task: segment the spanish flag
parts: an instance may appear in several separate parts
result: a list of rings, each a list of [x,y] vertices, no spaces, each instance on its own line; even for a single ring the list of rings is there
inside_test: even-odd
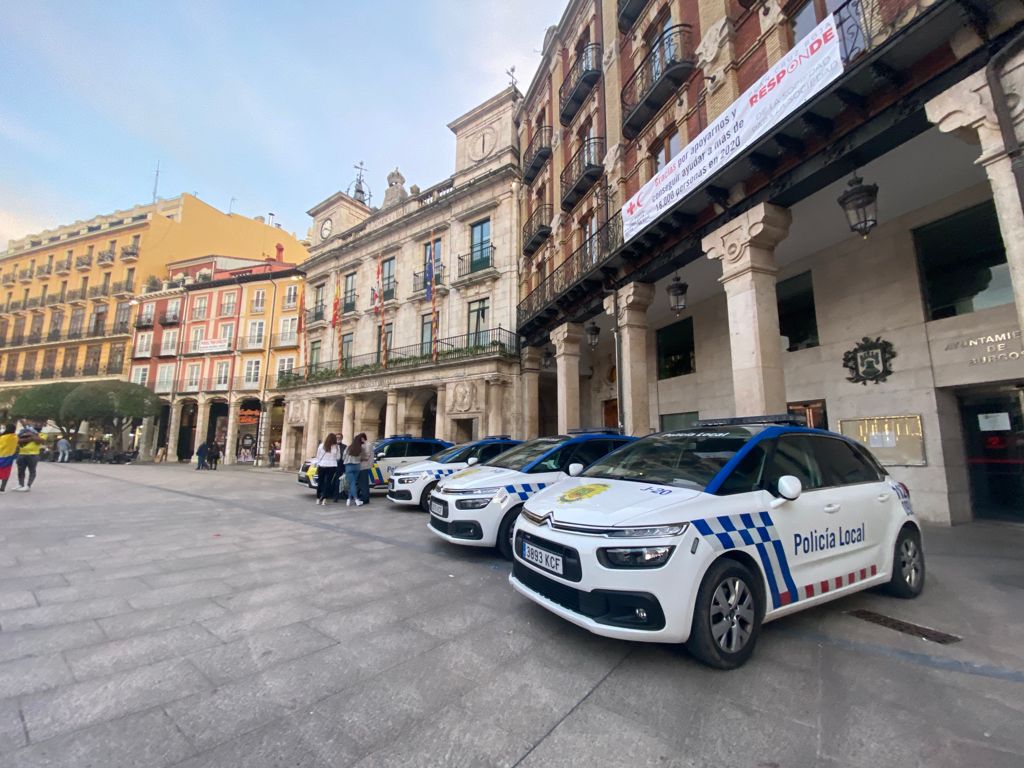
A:
[[[10,476],[12,466],[13,466],[18,449],[18,437],[13,431],[0,435],[0,480],[7,480]]]

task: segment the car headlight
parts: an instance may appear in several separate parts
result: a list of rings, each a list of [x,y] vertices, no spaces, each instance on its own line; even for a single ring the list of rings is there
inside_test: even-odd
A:
[[[686,532],[689,526],[688,522],[684,523],[672,524],[658,526],[612,529],[606,530],[604,535],[614,538],[655,538],[671,536],[679,536]]]
[[[396,479],[399,484],[410,484],[416,482],[418,478],[415,476],[397,476]]]
[[[492,499],[488,497],[489,498],[458,499],[455,503],[455,508],[462,510],[470,510],[483,509],[491,503]]]
[[[598,550],[598,558],[600,563],[607,568],[626,569],[640,569],[661,567],[669,560],[675,548],[674,546],[654,546],[652,547],[634,547],[602,548]]]

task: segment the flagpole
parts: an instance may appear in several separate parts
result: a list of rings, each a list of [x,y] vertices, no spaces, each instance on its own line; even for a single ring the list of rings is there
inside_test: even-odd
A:
[[[438,262],[438,256],[436,252],[436,243],[434,239],[434,230],[432,227],[430,235],[431,242],[430,249],[430,259],[431,263],[430,274],[430,283],[432,319],[431,330],[432,335],[431,346],[432,361],[436,364],[438,356],[438,318],[436,304],[436,280],[435,275]]]

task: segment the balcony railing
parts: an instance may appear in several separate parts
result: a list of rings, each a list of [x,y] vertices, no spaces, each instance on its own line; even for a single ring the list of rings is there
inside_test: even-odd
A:
[[[13,333],[10,340],[10,346],[19,346],[25,344],[25,335],[22,331],[21,333]]]
[[[222,303],[219,307],[219,317],[232,317],[236,315],[237,307],[237,303]]]
[[[197,306],[192,308],[191,319],[194,321],[206,320],[208,314],[206,306]]]
[[[66,301],[70,303],[80,302],[86,300],[86,290],[82,288],[74,289],[68,291],[66,295]]]
[[[47,264],[48,265],[42,265],[36,268],[36,277],[42,278],[49,277],[52,273],[53,269],[51,265]]]
[[[15,271],[10,271],[12,272],[4,273],[0,279],[3,285],[8,286],[13,285],[16,281],[17,277]]]
[[[181,318],[179,311],[175,311],[173,312],[165,312],[160,315],[160,324],[164,326],[175,325],[180,324]]]
[[[133,348],[132,353],[132,358],[148,358],[153,356],[153,349],[150,345],[145,347],[137,347]]]
[[[603,136],[585,139],[561,173],[561,183],[562,193],[561,206],[563,210],[571,210],[603,174],[603,162],[605,151],[605,144]]]
[[[139,248],[135,245],[130,245],[121,247],[120,256],[121,260],[125,262],[132,262],[137,260],[139,255]]]
[[[72,265],[72,259],[69,257],[61,261],[58,261],[54,267],[55,274],[67,274],[71,271]]]
[[[688,78],[696,66],[696,58],[693,50],[691,26],[683,24],[670,27],[652,44],[651,48],[622,89],[623,133],[629,139],[635,138],[666,103],[673,98],[677,90]]]
[[[26,309],[35,309],[41,307],[42,303],[42,298],[38,296],[34,297],[30,297],[29,299],[25,300],[24,305]]]
[[[62,340],[62,335],[59,328],[52,328],[47,334],[47,341],[50,342],[58,341]]]
[[[480,331],[460,336],[439,339],[437,343],[437,361],[429,349],[429,345],[417,344],[389,350],[385,364],[379,353],[365,354],[303,367],[280,373],[275,383],[277,388],[286,388],[377,373],[387,370],[415,369],[467,359],[496,356],[519,360],[519,337],[516,333],[499,327]]]
[[[107,298],[110,294],[111,289],[109,285],[102,285],[100,286],[96,286],[89,288],[88,295],[90,299],[100,299]]]
[[[124,373],[124,358],[116,359],[118,358],[111,358],[108,362],[105,369],[106,375],[118,375]]]
[[[64,301],[64,297],[59,294],[51,294],[46,296],[44,303],[47,307],[56,305],[61,303]]]
[[[154,325],[154,315],[150,314],[142,314],[137,317],[135,321],[135,326],[137,329],[152,328]]]
[[[253,350],[261,350],[265,348],[265,342],[267,337],[264,335],[242,336],[239,340],[239,349],[250,351]]]
[[[630,31],[642,12],[650,0],[618,0],[617,17],[619,30],[624,33]]]
[[[272,347],[277,348],[297,347],[299,343],[299,338],[297,332],[291,333],[277,334],[272,337]]]
[[[26,343],[30,345],[40,343],[42,339],[42,330],[38,331],[33,331],[28,334],[26,339]]]
[[[114,282],[111,289],[112,294],[116,296],[121,295],[130,295],[134,293],[134,288],[133,281],[128,280]]]
[[[20,300],[13,300],[8,303],[8,311],[13,312],[20,311],[23,307],[23,302]]]
[[[551,224],[553,217],[553,207],[549,205],[542,205],[537,208],[529,218],[523,228],[522,237],[522,248],[524,255],[529,256],[536,252],[544,242],[551,234]]]
[[[548,276],[518,305],[518,324],[520,328],[559,298],[578,288],[585,279],[594,274],[605,264],[612,254],[622,244],[622,230],[621,215],[617,214],[611,220],[601,227]]]
[[[100,365],[98,360],[94,361],[83,363],[82,374],[84,376],[94,376],[99,374],[100,369]]]
[[[30,282],[34,276],[34,272],[33,268],[29,267],[20,270],[18,274],[18,278],[20,282]]]
[[[97,254],[97,265],[102,266],[110,266],[114,264],[116,260],[116,254],[113,248],[108,250],[102,251]]]
[[[578,112],[592,88],[601,75],[601,62],[602,54],[600,45],[596,43],[591,43],[584,48],[570,66],[559,92],[560,121],[563,126],[569,125]]]
[[[256,314],[264,314],[266,306],[265,302],[253,302],[251,305],[251,313]]]
[[[382,292],[384,301],[390,301],[396,299],[397,287],[397,280],[393,276],[385,278],[382,282]]]
[[[470,253],[458,256],[458,278],[464,278],[474,274],[493,267],[495,248],[490,242],[486,242],[473,248]]]
[[[527,184],[532,183],[552,153],[552,126],[543,126],[536,129],[524,155],[523,166],[523,181]]]
[[[426,270],[413,273],[413,289],[415,293],[421,293],[426,291],[428,282]],[[438,266],[433,274],[433,283],[435,287],[444,285],[444,270],[443,266]]]
[[[261,389],[263,385],[263,376],[256,378],[238,377],[234,379],[232,386],[232,391],[255,391]]]
[[[92,266],[92,256],[86,255],[81,255],[76,257],[75,264],[76,269],[83,270],[89,270]]]
[[[325,305],[319,304],[306,310],[306,324],[308,325],[325,320]]]
[[[45,367],[45,366],[40,369],[39,374],[39,379],[48,380],[54,378],[56,371],[56,367]]]
[[[354,312],[356,309],[356,304],[357,294],[353,291],[344,294],[342,298],[342,313]]]

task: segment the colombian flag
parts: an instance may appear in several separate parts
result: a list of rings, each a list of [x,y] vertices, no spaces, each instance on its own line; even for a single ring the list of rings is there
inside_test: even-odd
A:
[[[16,454],[18,450],[18,440],[17,436],[13,431],[0,436],[0,480],[8,479],[11,472],[11,468],[14,463]]]

